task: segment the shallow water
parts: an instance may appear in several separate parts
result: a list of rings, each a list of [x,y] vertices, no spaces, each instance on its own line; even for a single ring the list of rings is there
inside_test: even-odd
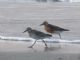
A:
[[[0,32],[1,38],[6,40],[7,38],[7,40],[10,39],[15,40],[13,39],[21,40],[19,39],[25,40],[23,39],[27,40],[27,38],[29,38],[28,34],[26,33],[23,34],[22,32],[28,27],[32,27],[34,29],[45,32],[46,33],[43,28],[44,27],[39,26],[42,22],[46,20],[47,21],[51,24],[53,24],[59,26],[63,28],[69,29],[71,31],[67,32],[64,32],[60,35],[62,35],[62,40],[61,38],[60,40],[58,35],[54,35],[55,39],[64,41],[66,40],[70,42],[71,41],[78,41],[79,43],[80,37],[80,13],[79,14],[80,10],[80,4],[78,3],[17,3],[11,2],[8,2],[4,3],[0,3]],[[16,38],[17,37],[19,38]]]

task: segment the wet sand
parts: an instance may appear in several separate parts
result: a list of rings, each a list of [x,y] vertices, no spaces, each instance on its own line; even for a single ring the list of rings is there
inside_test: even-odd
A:
[[[80,55],[78,54],[59,54],[45,53],[39,52],[37,53],[0,53],[0,59],[3,60],[80,60]]]
[[[8,41],[0,41],[0,59],[3,60],[80,60],[80,45],[76,44],[71,44],[67,43],[63,44],[65,43],[50,43],[52,44],[48,43],[48,48],[45,48],[44,44],[41,42],[37,42],[37,44],[34,44],[36,45],[32,48],[28,48],[28,46],[29,46],[33,43],[31,42],[22,42]]]

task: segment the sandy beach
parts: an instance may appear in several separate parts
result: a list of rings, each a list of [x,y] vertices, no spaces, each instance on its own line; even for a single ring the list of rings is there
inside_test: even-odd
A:
[[[26,59],[31,60],[80,60],[80,45],[76,44],[62,43],[54,43],[48,44],[48,48],[45,48],[43,43],[41,42],[37,42],[37,44],[32,48],[28,48],[28,46],[30,46],[32,42],[22,42],[8,41],[0,41],[0,59],[3,60],[28,60]]]
[[[29,41],[22,42],[24,41],[12,41],[15,39],[22,40],[21,38],[29,38],[28,34],[26,33],[24,34],[22,33],[28,26],[41,31],[46,33],[43,28],[43,27],[38,26],[45,20],[52,24],[59,26],[63,28],[69,29],[70,30],[69,32],[65,32],[60,35],[62,35],[62,39],[60,40],[76,41],[80,41],[80,12],[79,14],[80,10],[80,3],[26,3],[10,2],[0,2],[0,60],[80,60],[80,43],[78,42],[78,44],[76,43],[46,43],[48,44],[48,48],[45,48],[44,44],[41,42],[37,42],[33,48],[28,48],[28,46],[30,46],[33,42],[31,41],[27,42]],[[60,38],[56,35],[54,35],[55,39],[56,39]],[[20,38],[16,38],[17,37],[18,37]]]

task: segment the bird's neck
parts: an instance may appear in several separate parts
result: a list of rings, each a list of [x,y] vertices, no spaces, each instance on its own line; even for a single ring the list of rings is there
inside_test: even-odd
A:
[[[43,25],[46,26],[48,26],[48,24]]]

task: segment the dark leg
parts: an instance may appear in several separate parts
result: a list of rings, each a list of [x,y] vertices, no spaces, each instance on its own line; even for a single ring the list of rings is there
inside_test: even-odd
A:
[[[38,40],[34,40],[36,41],[30,46],[28,47],[31,48],[32,48],[36,42]]]
[[[46,47],[47,47],[47,46],[46,42],[42,39],[42,40]]]
[[[61,40],[61,34],[59,32],[59,36]]]

